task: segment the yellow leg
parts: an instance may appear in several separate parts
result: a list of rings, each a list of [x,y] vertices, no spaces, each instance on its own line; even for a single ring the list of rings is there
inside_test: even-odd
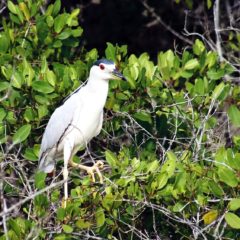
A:
[[[99,178],[100,183],[103,183],[103,178],[101,173],[99,169],[102,169],[104,165],[105,164],[101,161],[97,161],[94,165],[90,167],[82,165],[83,164],[78,164],[74,162],[73,161],[71,158],[69,162],[70,166],[81,169],[85,170],[91,177],[93,182],[95,182],[95,179],[94,172],[96,172]]]

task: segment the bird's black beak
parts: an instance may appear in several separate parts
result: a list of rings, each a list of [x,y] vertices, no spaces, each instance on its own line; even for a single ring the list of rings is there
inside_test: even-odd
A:
[[[112,72],[112,74],[114,78],[115,79],[119,79],[126,80],[126,78],[116,69],[115,68]]]

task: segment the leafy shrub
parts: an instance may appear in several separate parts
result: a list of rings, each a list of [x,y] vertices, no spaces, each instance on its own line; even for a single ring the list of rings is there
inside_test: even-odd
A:
[[[235,136],[230,144],[225,138],[226,130],[229,126],[229,119],[236,128],[240,126],[238,109],[239,87],[230,84],[228,77],[234,70],[228,63],[219,63],[217,53],[207,50],[204,44],[197,39],[192,48],[184,51],[181,55],[170,50],[158,53],[158,61],[155,65],[145,52],[138,57],[134,55],[127,56],[127,46],[117,46],[107,43],[105,55],[119,64],[128,82],[110,82],[110,87],[105,116],[104,129],[99,137],[93,140],[83,156],[81,161],[88,162],[89,157],[106,159],[106,166],[104,172],[105,181],[103,185],[95,184],[76,170],[72,170],[70,183],[71,197],[66,209],[61,207],[62,189],[61,175],[57,174],[55,178],[49,180],[44,173],[35,173],[41,136],[49,116],[67,95],[86,79],[91,65],[98,57],[97,49],[87,51],[79,45],[83,29],[78,24],[79,8],[69,13],[60,13],[62,3],[58,0],[44,11],[40,11],[42,1],[27,1],[16,4],[8,0],[9,20],[3,20],[3,29],[0,34],[0,48],[1,78],[0,86],[1,98],[0,112],[1,128],[0,134],[2,150],[1,165],[2,185],[1,189],[3,228],[0,239],[29,239],[90,239],[96,236],[103,239],[153,239],[166,236],[177,239],[187,236],[191,238],[237,238],[240,225],[239,211],[240,203],[238,190],[240,165],[239,136]],[[57,172],[62,168],[60,162]]]

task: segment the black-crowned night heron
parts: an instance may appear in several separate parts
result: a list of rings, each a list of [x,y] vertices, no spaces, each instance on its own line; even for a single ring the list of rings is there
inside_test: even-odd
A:
[[[68,176],[68,163],[73,167],[85,170],[91,177],[94,182],[95,180],[94,173],[96,172],[102,184],[103,179],[99,169],[103,167],[103,161],[97,161],[94,165],[90,167],[75,163],[72,159],[79,149],[87,146],[88,143],[91,139],[99,134],[102,128],[103,118],[103,110],[108,94],[108,83],[110,79],[125,79],[121,73],[117,71],[115,64],[111,61],[104,59],[102,59],[95,62],[91,68],[89,77],[85,85],[81,86],[72,93],[63,104],[55,110],[50,119],[43,135],[39,157],[39,170],[50,173],[54,170],[56,161],[60,159],[64,159],[63,175],[64,181],[64,207],[66,207],[66,202],[68,198],[68,186],[67,182]]]

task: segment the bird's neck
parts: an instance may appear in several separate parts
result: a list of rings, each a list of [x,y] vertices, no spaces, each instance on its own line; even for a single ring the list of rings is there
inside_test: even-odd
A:
[[[92,97],[94,97],[94,100],[96,100],[96,104],[101,106],[104,107],[104,105],[105,105],[108,93],[108,86],[109,88],[108,80],[98,79],[94,78],[94,76],[91,76],[88,80],[87,87],[91,93]]]

